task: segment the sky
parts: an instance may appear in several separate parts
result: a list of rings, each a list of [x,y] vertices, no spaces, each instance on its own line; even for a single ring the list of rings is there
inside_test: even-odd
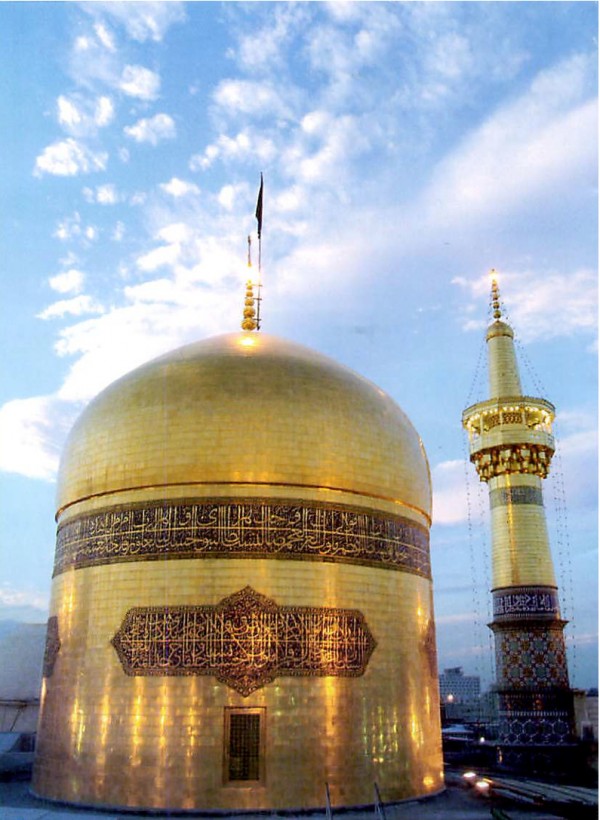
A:
[[[557,453],[543,490],[566,630],[572,684],[584,689],[597,685],[597,5],[585,2],[446,2],[52,3],[4,2],[0,4],[0,192],[2,280],[0,420],[0,620],[46,621],[55,541],[55,478],[61,450],[74,419],[103,387],[140,364],[185,343],[240,328],[246,278],[247,235],[253,234],[256,267],[255,207],[260,175],[264,173],[262,329],[317,349],[367,377],[389,393],[407,413],[424,441],[431,467],[435,503],[431,538],[439,667],[458,666],[491,681],[490,545],[487,491],[468,462],[460,415],[465,407],[486,397],[485,330],[489,317],[489,269],[496,268],[507,318],[515,329],[524,393],[549,399],[557,406]]]

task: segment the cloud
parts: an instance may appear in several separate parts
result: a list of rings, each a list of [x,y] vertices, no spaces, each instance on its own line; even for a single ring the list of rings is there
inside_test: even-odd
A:
[[[112,0],[108,2],[95,2],[91,4],[86,3],[82,4],[83,10],[98,18],[109,18],[115,24],[121,25],[129,37],[141,43],[148,41],[159,42],[163,39],[169,27],[186,19],[184,4],[175,0],[167,2],[144,2],[140,0],[134,3],[128,2],[116,2]],[[97,29],[100,24],[95,24]],[[98,36],[103,39],[98,31]]]
[[[105,25],[99,22],[94,25],[94,30],[98,39],[107,50],[112,52],[116,51],[115,41],[113,35]]]
[[[119,196],[115,186],[113,183],[108,183],[103,185],[97,186],[95,190],[88,187],[83,189],[83,194],[87,202],[92,203],[96,202],[97,204],[108,205],[116,204],[119,200]]]
[[[291,107],[281,92],[266,82],[258,82],[247,80],[225,80],[220,82],[213,95],[213,99],[222,111],[232,115],[237,115],[241,113],[250,114],[254,117],[268,115],[283,118],[291,117]]]
[[[40,318],[45,320],[55,318],[65,317],[65,315],[78,316],[86,314],[102,313],[104,309],[101,305],[93,300],[91,296],[87,295],[79,295],[71,299],[58,301],[47,308],[37,315]]]
[[[140,143],[146,142],[156,146],[158,142],[167,139],[173,139],[176,135],[176,127],[174,121],[168,114],[160,113],[149,119],[140,119],[133,125],[124,128],[124,133],[129,137]]]
[[[178,178],[174,177],[167,183],[160,184],[161,189],[176,199],[185,196],[192,194],[197,194],[201,191],[195,184],[187,182]]]
[[[217,159],[241,161],[248,158],[259,159],[264,165],[269,163],[277,156],[277,147],[271,138],[257,133],[249,129],[242,129],[233,138],[222,133],[215,143],[208,145],[202,154],[196,154],[191,157],[189,165],[190,170],[207,170]]]
[[[79,174],[96,172],[107,169],[108,153],[99,151],[95,152],[73,138],[68,138],[63,141],[56,142],[46,147],[36,159],[34,172],[35,176],[40,177],[45,173],[58,176],[75,176]]]
[[[7,472],[17,473],[32,478],[50,481],[54,479],[58,465],[59,455],[68,431],[78,412],[78,407],[52,396],[39,396],[34,398],[12,400],[0,407],[0,469]]]
[[[49,595],[36,590],[28,589],[16,588],[6,583],[0,584],[0,608],[4,609],[23,608],[32,608],[36,610],[47,611],[49,603]],[[3,613],[3,618],[6,618],[6,613]]]
[[[94,117],[95,122],[98,126],[103,127],[111,123],[114,117],[114,107],[111,99],[107,96],[100,96],[96,102]]]
[[[432,471],[433,499],[433,511],[432,516],[434,524],[449,525],[454,525],[468,520],[469,513],[467,501],[467,482],[472,482],[472,477],[469,473],[465,473],[466,466],[463,460],[450,460],[437,465]]]
[[[510,293],[510,302],[502,307],[509,321],[518,331],[519,338],[526,342],[543,338],[547,339],[565,337],[580,333],[596,333],[598,313],[597,273],[589,269],[580,269],[570,272],[523,269],[497,272],[501,295]],[[485,274],[474,280],[468,280],[462,277],[455,277],[452,282],[466,290],[478,305],[485,298],[489,298],[490,286],[490,276]],[[472,321],[468,316],[471,306],[467,304],[467,318],[463,322],[463,330],[480,329],[480,323]],[[560,305],[560,321],[556,317],[556,304]]]
[[[144,100],[154,100],[158,95],[160,87],[160,78],[158,74],[142,66],[136,65],[127,65],[123,70],[119,86],[120,90],[129,96],[135,97]]]
[[[81,291],[85,277],[81,271],[73,268],[49,278],[49,284],[52,289],[60,293],[72,293],[77,294]]]
[[[80,137],[96,134],[99,128],[105,127],[111,123],[114,117],[114,106],[110,97],[104,95],[93,99],[88,99],[79,94],[73,94],[69,96],[60,95],[57,100],[57,116],[59,124],[71,135]]]
[[[573,186],[577,179],[594,172],[596,161],[595,137],[597,122],[597,105],[588,82],[593,70],[591,61],[587,56],[578,55],[538,75],[525,93],[515,100],[502,106],[474,131],[437,166],[421,204],[429,221],[446,227],[469,219],[481,221],[521,207],[534,197],[544,196],[566,184]]]

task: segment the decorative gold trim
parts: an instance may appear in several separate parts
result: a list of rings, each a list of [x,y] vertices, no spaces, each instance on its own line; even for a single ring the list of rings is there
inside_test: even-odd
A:
[[[313,484],[295,483],[280,484],[271,482],[229,481],[221,486],[238,489],[243,487],[254,488],[274,488],[288,490],[302,490],[338,493],[381,501],[400,506],[412,511],[425,519],[430,527],[432,521],[431,516],[421,508],[395,497],[382,495],[349,488]],[[122,487],[80,497],[60,507],[54,516],[57,522],[65,511],[75,505],[95,499],[133,492],[154,490],[163,494],[166,490],[179,487],[216,487],[220,482],[187,481],[189,482],[173,482],[165,485],[145,484],[128,487]]]

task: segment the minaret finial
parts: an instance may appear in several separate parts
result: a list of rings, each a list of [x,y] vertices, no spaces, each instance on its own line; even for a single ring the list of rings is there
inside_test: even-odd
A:
[[[248,280],[246,287],[245,303],[243,314],[244,318],[241,324],[242,329],[246,331],[252,331],[257,329],[256,312],[254,305],[255,301],[254,292],[254,287],[252,281]]]
[[[490,274],[492,278],[491,293],[491,301],[493,313],[493,318],[498,321],[501,317],[500,298],[496,269],[491,269]]]

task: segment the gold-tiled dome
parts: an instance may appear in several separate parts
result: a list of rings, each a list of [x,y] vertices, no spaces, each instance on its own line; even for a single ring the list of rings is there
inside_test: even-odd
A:
[[[182,347],[139,368],[109,386],[86,409],[72,431],[62,458],[58,487],[58,513],[82,502],[110,503],[110,496],[134,490],[169,489],[170,493],[237,494],[251,486],[267,495],[274,493],[340,493],[363,505],[402,507],[429,520],[431,504],[430,475],[420,438],[404,412],[382,391],[358,374],[303,346],[265,334],[245,332],[220,336]]]

